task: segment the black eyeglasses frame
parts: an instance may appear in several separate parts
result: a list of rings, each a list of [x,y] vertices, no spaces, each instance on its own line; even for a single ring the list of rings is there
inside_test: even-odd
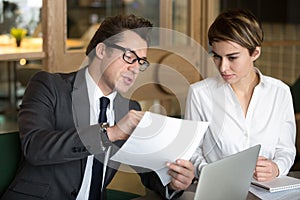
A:
[[[105,42],[104,44],[109,47],[121,50],[124,52],[122,57],[125,62],[129,64],[132,64],[136,62],[137,60],[139,64],[140,65],[139,70],[143,72],[144,71],[150,66],[150,65],[149,61],[145,58],[142,58],[137,55],[136,52],[128,48],[123,47],[116,44],[112,43]],[[137,59],[133,59],[131,62],[127,59],[126,60],[126,52],[129,52],[133,54],[136,58]],[[142,63],[140,62],[143,61]]]

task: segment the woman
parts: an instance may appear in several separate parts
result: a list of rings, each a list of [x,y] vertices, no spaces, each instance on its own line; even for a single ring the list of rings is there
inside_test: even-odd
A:
[[[261,149],[253,177],[259,181],[265,181],[270,180],[280,175],[286,175],[294,162],[295,154],[295,134],[296,132],[292,98],[290,91],[288,86],[279,80],[264,75],[256,68],[254,64],[261,54],[261,48],[263,40],[263,30],[254,15],[248,11],[244,10],[230,10],[219,15],[215,20],[209,29],[208,34],[209,43],[212,50],[213,59],[218,69],[219,73],[217,77],[208,78],[192,85],[188,94],[185,118],[192,120],[210,121],[210,126],[192,159],[196,169],[196,177],[199,176],[202,167],[207,164],[246,149],[257,144],[261,144]]]

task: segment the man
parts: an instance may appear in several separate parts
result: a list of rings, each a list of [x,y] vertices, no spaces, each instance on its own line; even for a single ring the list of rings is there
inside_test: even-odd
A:
[[[35,199],[63,200],[72,199],[82,200],[95,199],[106,199],[106,186],[110,183],[120,164],[107,160],[124,142],[131,134],[143,115],[137,102],[123,98],[118,92],[126,92],[133,84],[140,70],[145,70],[149,65],[146,56],[148,44],[149,27],[153,27],[151,23],[144,19],[130,15],[112,17],[105,19],[91,40],[86,50],[89,60],[88,65],[79,71],[68,74],[52,74],[45,72],[41,72],[35,75],[31,80],[24,95],[19,115],[19,124],[21,139],[25,161],[15,179],[4,196],[4,200]],[[194,177],[193,165],[189,161],[179,160],[174,163],[167,163],[172,180],[167,187],[163,187],[157,175],[153,172],[140,174],[141,179],[145,186],[158,192],[164,198],[175,198],[181,195],[179,191],[187,188]],[[98,116],[104,108],[99,108],[100,98],[104,96],[108,98],[108,105],[105,112],[105,122],[98,122]]]

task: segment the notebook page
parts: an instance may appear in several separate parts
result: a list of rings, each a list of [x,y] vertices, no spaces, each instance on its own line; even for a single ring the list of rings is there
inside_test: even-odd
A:
[[[285,176],[281,176],[269,181],[263,182],[259,182],[255,180],[252,181],[252,184],[263,188],[269,191],[270,192],[276,192],[286,190],[288,190],[300,188],[300,179],[295,178],[293,177]]]

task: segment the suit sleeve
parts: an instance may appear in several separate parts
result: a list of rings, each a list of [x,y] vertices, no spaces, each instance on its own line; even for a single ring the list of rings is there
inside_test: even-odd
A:
[[[94,144],[88,145],[83,144],[79,135],[78,129],[75,127],[72,115],[71,95],[72,87],[71,83],[63,79],[57,74],[50,74],[46,72],[38,72],[31,80],[28,85],[23,98],[18,118],[19,129],[24,157],[33,165],[42,165],[57,164],[81,159],[86,157],[90,154],[88,150],[94,145],[97,145],[100,152],[99,144],[101,144],[99,134],[100,128],[98,125],[90,126],[80,129],[82,134],[89,135],[94,138]]]
[[[153,171],[152,172],[140,173],[139,173],[141,180],[145,187],[149,188],[149,189],[154,191],[159,194],[159,195],[165,199],[167,199],[166,194],[166,188],[168,186],[163,186],[163,185],[160,180],[157,174]],[[170,199],[176,199],[182,195],[184,191],[181,191],[177,193]]]

